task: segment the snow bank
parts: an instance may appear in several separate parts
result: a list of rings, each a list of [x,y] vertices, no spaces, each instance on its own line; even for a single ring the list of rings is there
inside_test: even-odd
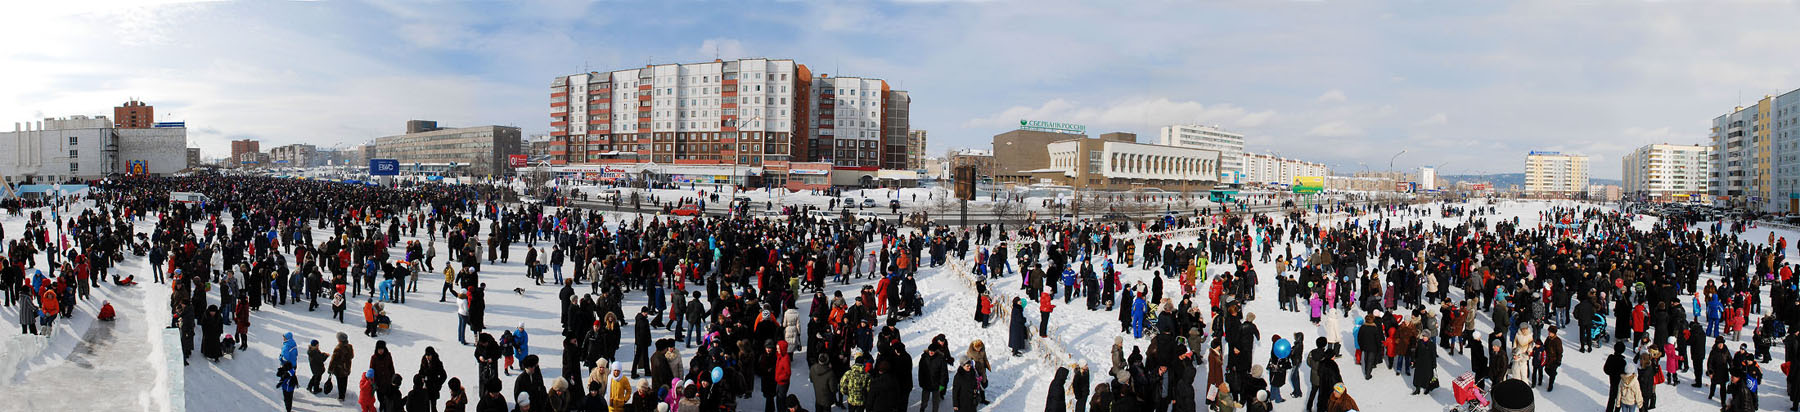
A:
[[[28,375],[34,372],[62,364],[76,348],[88,342],[90,332],[97,322],[97,315],[102,303],[110,298],[111,285],[91,289],[90,299],[77,301],[70,313],[60,314],[50,329],[39,328],[42,335],[20,335],[11,337],[6,343],[5,351],[0,353],[0,370],[9,370],[13,373],[6,378],[13,383],[23,383]],[[16,309],[10,318],[17,320]]]

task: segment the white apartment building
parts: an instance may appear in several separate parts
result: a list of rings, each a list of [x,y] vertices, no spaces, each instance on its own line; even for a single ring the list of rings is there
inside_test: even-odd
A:
[[[1530,196],[1555,197],[1573,197],[1586,192],[1589,182],[1589,168],[1588,157],[1584,155],[1544,151],[1532,151],[1528,155],[1525,167],[1525,193]]]
[[[1257,181],[1247,177],[1243,158],[1245,151],[1245,140],[1243,135],[1226,131],[1216,126],[1196,125],[1174,125],[1161,127],[1158,145],[1196,148],[1220,152],[1222,160],[1219,182],[1223,184],[1240,183],[1249,183]]]
[[[1622,158],[1622,195],[1629,199],[1660,202],[1697,200],[1696,196],[1708,193],[1710,186],[1712,146],[1703,145],[1651,144],[1637,148]]]
[[[1436,183],[1436,172],[1434,167],[1421,167],[1417,175],[1417,190],[1421,192],[1438,189]]]
[[[1292,185],[1295,177],[1306,176],[1329,176],[1330,172],[1327,166],[1321,163],[1316,163],[1261,154],[1245,153],[1241,157],[1244,173],[1243,182],[1249,184],[1260,184],[1268,186],[1281,186]]]
[[[690,64],[667,64],[607,72],[594,72],[558,77],[551,83],[551,154],[555,163],[761,164],[766,161],[787,161],[796,131],[806,130],[803,120],[810,74],[790,60],[747,59]]]
[[[837,168],[872,171],[880,168],[883,148],[884,113],[888,90],[884,80],[853,77],[832,77],[822,76],[813,80],[813,87],[817,92],[818,98],[813,110],[816,120],[816,140],[809,152],[822,154],[809,160],[830,162]]]
[[[743,183],[754,176],[780,183],[791,162],[830,162],[835,169],[873,173],[880,169],[905,169],[910,98],[905,91],[891,90],[883,79],[815,75],[804,65],[785,59],[739,59],[686,64],[661,64],[623,70],[575,74],[554,78],[550,91],[551,139],[548,152],[552,164],[652,163],[657,170],[676,170],[682,166],[739,165],[726,180]]]

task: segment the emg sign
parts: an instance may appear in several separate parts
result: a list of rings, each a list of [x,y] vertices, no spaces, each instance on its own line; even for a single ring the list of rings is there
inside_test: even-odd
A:
[[[369,174],[372,176],[393,176],[399,174],[399,162],[395,159],[370,159],[369,168]]]

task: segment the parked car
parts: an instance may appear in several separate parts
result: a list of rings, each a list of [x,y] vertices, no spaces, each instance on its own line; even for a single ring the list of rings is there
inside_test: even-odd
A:
[[[899,208],[900,206],[900,201],[896,199],[892,200],[890,200],[889,205],[890,208]]]
[[[855,214],[855,219],[860,222],[865,221],[880,220],[879,216],[876,212],[870,211],[860,211]]]
[[[821,210],[812,210],[808,212],[808,216],[813,218],[813,219],[825,221],[834,221],[840,218],[839,214],[833,212]]]
[[[671,213],[678,216],[696,216],[701,214],[702,212],[696,204],[686,204],[674,209]]]
[[[1109,222],[1120,222],[1129,221],[1132,219],[1130,217],[1122,213],[1118,212],[1108,212],[1102,216],[1101,220]]]
[[[876,207],[876,202],[871,198],[863,198],[860,206],[863,208],[871,208]]]

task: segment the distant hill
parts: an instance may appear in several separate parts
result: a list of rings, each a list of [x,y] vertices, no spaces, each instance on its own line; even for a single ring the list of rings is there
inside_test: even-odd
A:
[[[1467,182],[1487,182],[1493,184],[1497,188],[1505,188],[1513,185],[1524,186],[1524,173],[1505,173],[1503,174],[1473,175],[1445,175],[1439,177],[1448,181],[1453,184],[1460,181]],[[1590,185],[1619,185],[1623,183],[1620,180],[1614,179],[1590,179]]]

